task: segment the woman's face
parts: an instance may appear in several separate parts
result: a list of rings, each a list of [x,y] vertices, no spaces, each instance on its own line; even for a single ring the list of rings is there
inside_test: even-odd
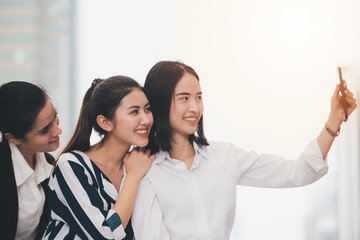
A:
[[[57,115],[56,111],[50,99],[48,97],[45,105],[39,113],[35,120],[34,126],[32,130],[25,135],[24,139],[17,140],[17,144],[20,151],[24,154],[25,152],[34,154],[38,152],[48,152],[55,151],[59,146],[59,136],[62,132],[58,125],[59,125],[59,119]]]
[[[134,90],[124,97],[121,102],[119,106],[115,112],[113,123],[114,123],[114,130],[111,136],[114,137],[124,144],[131,145],[135,145],[141,147],[145,147],[148,143],[148,135],[152,126],[153,122],[153,116],[150,109],[150,105],[148,100],[146,96],[142,90],[138,89],[134,89]]]
[[[170,109],[170,125],[172,138],[177,138],[178,134],[182,137],[187,137],[192,134],[196,132],[198,123],[203,113],[203,109],[202,94],[200,86],[198,79],[194,76],[186,72],[182,78],[180,79],[175,88]]]

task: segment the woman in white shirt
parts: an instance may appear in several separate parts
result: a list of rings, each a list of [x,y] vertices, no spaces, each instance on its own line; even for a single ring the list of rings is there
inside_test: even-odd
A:
[[[47,193],[47,184],[54,160],[52,156],[45,152],[50,152],[56,150],[59,146],[59,136],[62,132],[59,126],[59,120],[55,109],[51,101],[43,89],[33,84],[26,82],[15,81],[4,84],[0,87],[0,136],[1,138],[0,149],[0,233],[1,239],[40,239],[47,225],[49,216],[46,199]]]
[[[94,80],[85,95],[76,128],[72,137],[60,156],[49,181],[49,194],[50,221],[43,239],[133,239],[132,227],[129,221],[132,211],[138,184],[149,168],[156,156],[150,156],[150,151],[136,151],[128,152],[131,146],[143,147],[148,144],[148,134],[153,123],[153,119],[148,100],[139,84],[134,80],[125,76],[114,76],[103,80],[99,79]],[[90,137],[93,129],[101,135],[101,140],[94,145],[90,145]]]
[[[263,187],[294,187],[307,185],[317,180],[327,173],[328,167],[326,161],[326,157],[334,139],[338,134],[344,115],[337,86],[331,101],[331,111],[324,128],[316,139],[311,141],[296,161],[290,161],[278,156],[266,154],[260,155],[254,152],[248,152],[229,143],[221,142],[208,142],[203,131],[203,111],[202,94],[198,76],[192,68],[180,62],[165,61],[157,63],[150,71],[145,81],[144,90],[151,104],[154,117],[154,124],[149,136],[149,147],[156,157],[152,166],[147,174],[140,183],[132,218],[132,222],[136,240],[150,239],[159,240],[167,239],[176,240],[206,239],[221,240],[229,239],[230,234],[234,220],[236,199],[236,186],[241,185]],[[345,92],[349,116],[357,106],[352,93],[346,88]]]

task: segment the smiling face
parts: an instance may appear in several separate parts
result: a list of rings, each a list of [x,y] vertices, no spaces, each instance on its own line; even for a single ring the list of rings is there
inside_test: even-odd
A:
[[[59,146],[59,136],[62,132],[58,125],[59,125],[59,119],[57,115],[56,111],[50,99],[48,97],[45,105],[41,110],[36,118],[33,129],[25,135],[24,139],[16,139],[14,143],[17,145],[20,151],[23,155],[28,154],[34,154],[38,152],[48,152],[55,151]]]
[[[122,99],[120,104],[118,108],[116,109],[113,121],[113,131],[110,136],[115,138],[122,143],[128,145],[135,145],[141,147],[145,147],[148,143],[148,135],[150,131],[151,127],[153,123],[153,116],[150,109],[150,105],[148,100],[146,96],[142,90],[138,89],[135,89],[132,91]]]
[[[189,73],[185,72],[184,76],[180,79],[175,88],[170,108],[170,114],[169,118],[170,122],[171,134],[172,139],[186,138],[187,139],[189,135],[194,134],[197,130],[197,126],[200,119],[203,113],[203,109],[202,94],[199,82],[197,78]]]

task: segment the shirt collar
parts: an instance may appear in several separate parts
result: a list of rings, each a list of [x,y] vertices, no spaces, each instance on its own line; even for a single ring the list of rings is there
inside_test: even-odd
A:
[[[52,169],[52,165],[51,165],[46,161],[45,154],[41,152],[36,154],[36,160],[35,171],[30,167],[26,161],[18,148],[15,144],[9,142],[10,147],[11,151],[11,156],[13,164],[14,169],[14,173],[17,186],[17,187],[24,183],[31,174],[35,173],[36,179],[36,184],[39,184],[47,178],[48,178]]]
[[[203,146],[199,146],[194,140],[193,142],[193,146],[195,151],[195,155],[194,164],[198,165],[200,157],[199,159],[197,156],[198,154],[202,155],[204,159],[207,159],[207,155],[206,151],[205,151]],[[154,164],[160,164],[167,159],[167,160],[171,160],[171,158],[168,152],[166,151],[162,151],[162,150],[157,153],[156,154],[156,159],[154,160]]]
[[[42,152],[38,152],[36,155],[36,161],[35,171],[37,180],[37,184],[38,184],[42,182],[46,179],[49,178],[51,172],[53,168],[53,165],[49,164],[46,159],[45,155],[46,154]]]
[[[204,148],[205,148],[204,146],[200,146],[195,143],[195,142],[194,140],[193,145],[195,152],[196,152],[204,157],[204,159],[207,159],[207,154]]]

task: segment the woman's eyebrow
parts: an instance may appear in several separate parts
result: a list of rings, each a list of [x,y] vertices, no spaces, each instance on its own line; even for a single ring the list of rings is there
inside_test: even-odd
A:
[[[175,95],[175,96],[182,95],[190,95],[190,93],[185,92],[181,92],[176,94]]]
[[[131,108],[139,109],[141,107],[137,105],[131,105],[133,106],[128,107],[128,109],[133,109]]]
[[[181,92],[176,94],[175,95],[175,96],[182,95],[192,95],[189,93],[185,92]],[[196,95],[202,94],[201,90],[200,92],[197,92]]]

